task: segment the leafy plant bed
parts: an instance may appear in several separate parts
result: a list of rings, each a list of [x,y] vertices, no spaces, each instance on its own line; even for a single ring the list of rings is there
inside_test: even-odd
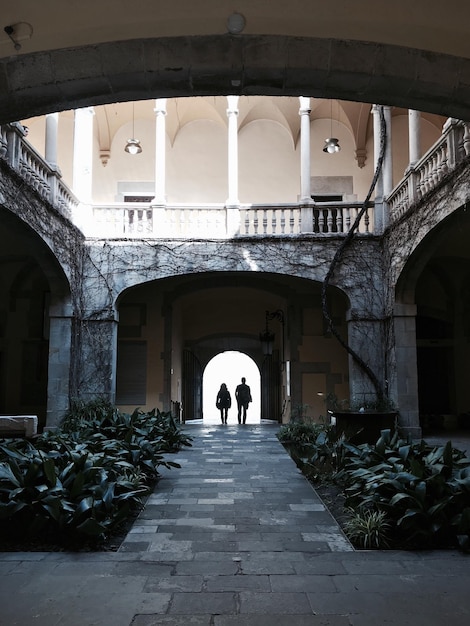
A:
[[[326,426],[313,443],[307,444],[304,431],[296,449],[292,437],[292,429],[280,429],[279,438],[284,444],[284,436],[288,437],[288,450],[300,469],[323,498],[327,507],[356,547],[371,549],[442,549],[458,547],[464,551],[470,551],[470,460],[463,452],[452,447],[450,442],[443,446],[428,445],[425,441],[417,442],[402,439],[390,430],[384,430],[376,443],[355,445],[342,438],[337,439],[335,431]]]
[[[24,535],[22,531],[15,531],[8,522],[0,521],[0,552],[117,552],[143,508],[149,496],[142,500],[142,506],[132,510],[124,521],[105,536],[95,538],[82,535],[72,536],[68,533],[57,533],[51,528],[35,535]]]
[[[177,452],[183,445],[191,445],[189,437],[180,432],[170,414],[157,411],[146,413],[137,410],[131,415],[122,413],[107,402],[99,400],[91,403],[77,405],[66,415],[60,430],[45,433],[33,440],[20,439],[0,440],[0,550],[108,550],[117,549],[158,480],[160,466],[178,468],[179,464],[169,459],[169,454]]]

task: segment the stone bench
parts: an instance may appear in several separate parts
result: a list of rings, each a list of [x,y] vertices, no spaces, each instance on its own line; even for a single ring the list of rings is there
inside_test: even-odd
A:
[[[32,437],[37,434],[38,420],[37,416],[33,415],[17,415],[13,416],[9,415],[0,415],[0,437],[14,437],[18,436],[25,437]]]

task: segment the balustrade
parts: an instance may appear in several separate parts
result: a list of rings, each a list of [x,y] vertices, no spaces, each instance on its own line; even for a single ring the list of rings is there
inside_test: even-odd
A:
[[[334,235],[346,233],[357,217],[362,204],[335,202],[309,206],[310,218],[306,232],[302,230],[302,212],[304,208],[297,205],[286,205],[264,206],[242,205],[237,209],[227,208],[223,205],[197,206],[178,205],[153,207],[148,205],[134,204],[94,205],[92,223],[85,229],[90,236],[110,236],[176,238],[224,238],[236,236],[287,236],[298,235],[304,232],[311,234]],[[227,212],[238,210],[239,218],[236,230],[230,233]],[[359,232],[369,233],[369,217],[367,211],[361,221]]]
[[[58,171],[50,167],[47,163],[24,138],[19,124],[0,125],[0,158],[6,160],[38,193],[66,216],[77,221],[87,236],[159,238],[209,238],[291,236],[303,234],[326,235],[345,235],[354,223],[362,206],[358,203],[337,202],[304,204],[300,203],[271,205],[245,205],[226,207],[222,204],[200,205],[176,205],[156,206],[125,203],[79,209],[80,215],[75,211],[80,203],[63,182]],[[451,119],[446,123],[442,136],[421,159],[407,171],[404,178],[386,199],[389,209],[391,223],[402,217],[413,204],[435,188],[450,171],[470,154],[470,127],[465,123]],[[360,220],[358,232],[366,235],[370,232],[369,206]]]
[[[387,198],[390,212],[390,222],[393,223],[402,217],[414,203],[433,190],[456,165],[470,154],[470,130],[467,124],[456,120],[448,120],[444,128],[443,134],[437,142],[427,151],[423,157],[407,170],[404,177]]]
[[[13,169],[17,171],[22,177],[45,201],[49,202],[54,206],[64,215],[70,218],[74,207],[78,206],[78,201],[61,179],[60,174],[56,169],[51,168],[36,150],[24,139],[20,124],[13,123],[8,125],[0,126],[0,158],[5,159]]]

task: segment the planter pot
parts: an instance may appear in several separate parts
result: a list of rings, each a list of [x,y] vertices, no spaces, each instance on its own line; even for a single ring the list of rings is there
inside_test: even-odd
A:
[[[362,412],[358,411],[338,411],[333,413],[333,416],[336,420],[336,431],[338,435],[344,434],[351,443],[358,444],[364,443],[375,444],[379,438],[382,430],[387,429],[394,430],[398,414],[394,411],[386,412],[379,412],[371,410],[366,410]]]

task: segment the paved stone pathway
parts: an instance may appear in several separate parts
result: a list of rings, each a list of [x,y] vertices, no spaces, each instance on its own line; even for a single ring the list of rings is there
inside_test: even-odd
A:
[[[187,431],[194,436],[194,445],[173,457],[183,465],[181,469],[166,470],[153,495],[117,553],[0,553],[0,626],[278,626],[468,626],[470,622],[470,558],[452,550],[420,553],[402,552],[354,551],[308,482],[303,477],[276,438],[277,426],[264,425],[188,426]]]
[[[286,563],[284,567],[278,566],[279,573],[292,573],[291,561],[304,561],[303,555],[315,552],[350,551],[352,547],[311,486],[298,470],[276,437],[277,428],[270,425],[254,426],[238,425],[234,427],[221,425],[198,429],[192,448],[181,451],[175,459],[183,468],[171,472],[148,501],[146,508],[122,545],[121,551],[147,552],[150,560],[179,561],[176,573],[184,570],[207,574],[221,570],[235,574],[252,574],[265,573],[261,565],[266,559],[270,566],[273,558]]]

